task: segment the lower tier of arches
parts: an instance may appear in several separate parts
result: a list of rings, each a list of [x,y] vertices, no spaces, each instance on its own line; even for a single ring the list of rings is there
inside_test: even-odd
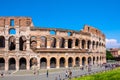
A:
[[[41,57],[35,56],[30,56],[32,57],[28,56],[30,57],[26,56],[19,56],[21,57],[12,56],[8,57],[0,56],[0,70],[29,70],[37,67],[38,69],[42,69],[57,68],[65,68],[77,66],[77,67],[81,66],[92,65],[96,65],[106,63],[106,58],[103,56],[79,56],[81,57],[77,56],[52,56],[48,55],[50,56],[39,56]]]

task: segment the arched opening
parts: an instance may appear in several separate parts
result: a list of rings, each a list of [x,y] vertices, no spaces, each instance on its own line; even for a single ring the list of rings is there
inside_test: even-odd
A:
[[[56,58],[52,57],[50,60],[50,68],[56,68]]]
[[[21,58],[19,61],[19,66],[20,70],[22,70],[26,69],[26,59],[25,58]]]
[[[47,38],[43,36],[41,36],[40,39],[40,47],[42,48],[46,48],[47,46]]]
[[[0,36],[0,48],[5,48],[5,40],[4,36]]]
[[[16,34],[16,30],[14,28],[10,28],[12,29],[9,29],[9,34],[15,35]]]
[[[80,65],[80,58],[78,57],[76,57],[75,62],[76,66],[79,67]]]
[[[93,41],[92,46],[93,49],[95,49],[95,41]]]
[[[82,49],[85,49],[85,40],[82,40]]]
[[[60,58],[60,62],[58,63],[60,63],[60,67],[65,67],[65,58],[61,57],[63,58]]]
[[[19,50],[24,51],[22,50],[26,50],[26,40],[25,36],[21,36],[19,39]]]
[[[91,65],[91,61],[92,61],[91,57],[88,57],[88,65]]]
[[[34,36],[33,35],[30,39],[30,48],[32,49],[36,49],[37,47],[37,38]]]
[[[51,38],[51,47],[54,48],[56,47],[56,38]]]
[[[82,59],[82,66],[85,66],[86,64],[85,65],[86,59],[84,56]]]
[[[64,48],[65,46],[65,40],[66,39],[62,38],[60,40],[60,48]]]
[[[79,39],[76,39],[75,43],[75,47],[76,45],[78,48],[79,44]]]
[[[71,56],[68,60],[68,67],[72,67],[73,65],[73,58]]]
[[[47,59],[45,58],[41,58],[40,61],[40,68],[42,69],[46,69],[47,67]]]
[[[97,55],[96,63],[99,64],[98,61],[99,61],[99,57]]]
[[[50,34],[52,35],[56,35],[56,32],[54,30],[50,30]]]
[[[68,36],[72,36],[72,33],[70,32],[68,32]]]
[[[12,36],[9,38],[9,50],[15,50],[16,47],[15,38],[16,37]]]
[[[93,57],[93,66],[95,63],[95,57]]]
[[[91,41],[89,40],[88,39],[87,48],[90,49]]]
[[[72,48],[72,39],[68,39],[68,48]]]
[[[0,58],[0,70],[5,70],[5,62],[4,58]]]
[[[16,62],[14,58],[10,58],[9,61],[9,70],[16,70]]]
[[[35,69],[37,66],[37,58],[34,57],[30,59],[30,67],[31,69]]]

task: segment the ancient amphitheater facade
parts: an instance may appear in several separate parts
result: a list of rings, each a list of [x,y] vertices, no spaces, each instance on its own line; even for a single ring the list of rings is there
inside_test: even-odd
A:
[[[105,39],[105,35],[99,30],[95,28],[85,25],[83,29],[80,31],[67,30],[63,29],[49,28],[39,28],[34,26],[31,18],[29,17],[0,17],[0,70],[20,70],[24,69],[29,70],[34,66],[35,66],[40,69],[48,68],[46,69],[55,68],[66,68],[76,66],[96,65],[106,63],[106,54]]]

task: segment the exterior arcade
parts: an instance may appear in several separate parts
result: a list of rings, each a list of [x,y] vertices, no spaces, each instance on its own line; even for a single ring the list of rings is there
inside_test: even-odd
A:
[[[34,67],[36,67],[40,69],[43,69],[48,68],[46,69],[55,68],[61,68],[65,67],[66,68],[76,66],[96,65],[106,63],[106,53],[105,40],[105,36],[102,32],[95,28],[91,27],[87,25],[84,26],[83,30],[79,31],[67,30],[63,29],[49,28],[38,28],[33,25],[32,20],[30,17],[0,17],[0,70],[22,70],[24,69],[29,70],[33,68]]]

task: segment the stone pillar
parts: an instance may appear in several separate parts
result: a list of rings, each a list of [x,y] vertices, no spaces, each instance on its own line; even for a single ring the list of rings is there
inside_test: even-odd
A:
[[[9,28],[9,25],[5,25],[5,35],[8,35],[9,31],[8,26]]]
[[[82,56],[80,59],[79,65],[80,64],[81,67],[82,63]]]
[[[26,48],[27,51],[30,50],[30,42],[29,37],[26,42],[27,47]]]
[[[72,66],[74,67],[76,64],[75,65],[75,61],[76,63],[75,58],[73,58],[73,62]]]
[[[47,48],[50,48],[50,43],[51,45],[50,41],[51,42],[49,37],[47,37]]]
[[[27,65],[26,63],[26,69],[29,70],[30,70],[30,62],[28,58],[26,61]]]
[[[80,42],[82,42],[80,38],[79,43],[79,48],[82,49],[82,43]]]
[[[37,48],[40,48],[40,40],[37,40]]]
[[[19,68],[19,61],[20,60],[16,59],[16,69],[18,72]]]
[[[85,45],[85,49],[89,49],[87,48],[88,42],[88,41],[86,39]]]
[[[57,63],[56,68],[59,68],[60,67],[59,58],[56,59]]]
[[[9,50],[8,39],[9,39],[8,36],[5,38],[5,51],[8,51]]]
[[[5,71],[8,71],[8,64],[9,64],[7,59],[5,59]]]
[[[93,50],[92,46],[92,42],[91,40],[90,49]]]
[[[73,39],[72,46],[73,49],[75,49],[75,39]]]
[[[16,37],[16,51],[19,51],[19,37]]]
[[[60,48],[60,39],[59,38],[55,39],[57,40],[56,43],[56,48]]]
[[[50,58],[48,56],[47,61],[47,69],[50,69]]]
[[[38,57],[37,60],[37,67],[38,69],[36,70],[40,69],[40,61]]]
[[[68,58],[66,56],[65,61],[65,67],[68,68]]]
[[[68,46],[68,39],[65,39],[65,47],[67,50]]]
[[[85,65],[88,65],[88,57],[86,57]]]

